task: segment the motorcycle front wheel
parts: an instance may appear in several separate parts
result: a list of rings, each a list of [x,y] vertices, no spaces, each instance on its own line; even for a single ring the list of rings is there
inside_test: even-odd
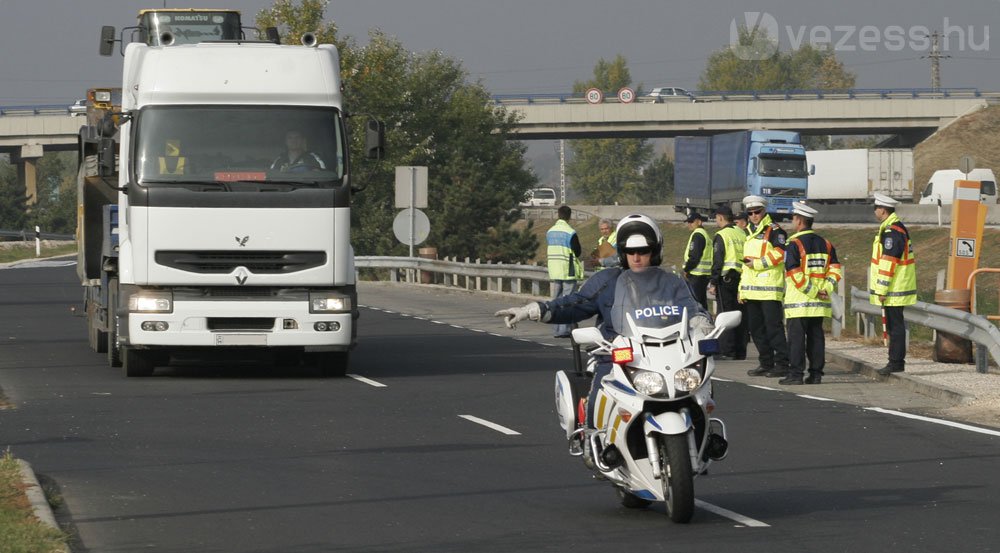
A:
[[[692,518],[694,509],[694,499],[693,474],[687,437],[686,433],[678,435],[664,435],[660,442],[660,450],[662,482],[667,514],[673,522],[686,523]]]

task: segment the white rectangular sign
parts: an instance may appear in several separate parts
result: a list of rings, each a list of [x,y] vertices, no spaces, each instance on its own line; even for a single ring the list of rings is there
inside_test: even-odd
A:
[[[428,168],[424,166],[395,166],[395,208],[405,209],[410,207],[421,208],[427,208],[427,194]],[[410,206],[412,197],[414,205]]]

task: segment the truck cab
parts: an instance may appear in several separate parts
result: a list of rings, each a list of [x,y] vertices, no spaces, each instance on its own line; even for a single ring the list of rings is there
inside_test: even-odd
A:
[[[747,187],[749,194],[759,195],[768,199],[768,212],[778,220],[789,217],[792,212],[792,202],[806,199],[808,173],[805,148],[801,145],[799,133],[780,131],[752,131],[750,135],[750,142]]]
[[[980,181],[980,201],[986,204],[995,204],[1000,203],[997,192],[996,178],[992,169],[982,168],[976,168],[966,175],[957,169],[938,170],[934,172],[921,194],[919,204],[930,205],[951,205],[954,200],[955,187],[954,183],[958,180]]]

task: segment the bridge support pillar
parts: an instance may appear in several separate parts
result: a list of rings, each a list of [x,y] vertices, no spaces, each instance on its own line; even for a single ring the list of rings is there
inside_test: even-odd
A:
[[[44,155],[44,149],[42,145],[38,144],[27,144],[20,147],[20,155],[14,154],[11,155],[11,162],[16,164],[18,176],[18,182],[24,186],[27,206],[31,206],[37,203],[38,199],[37,190],[37,161]]]

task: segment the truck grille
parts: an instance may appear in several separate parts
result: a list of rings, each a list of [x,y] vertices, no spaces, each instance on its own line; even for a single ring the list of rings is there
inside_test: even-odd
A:
[[[235,252],[227,251],[159,251],[154,255],[157,264],[188,272],[208,274],[227,274],[241,266],[256,274],[280,274],[297,272],[321,266],[326,263],[326,253],[321,251],[317,252],[287,252],[265,251]]]

